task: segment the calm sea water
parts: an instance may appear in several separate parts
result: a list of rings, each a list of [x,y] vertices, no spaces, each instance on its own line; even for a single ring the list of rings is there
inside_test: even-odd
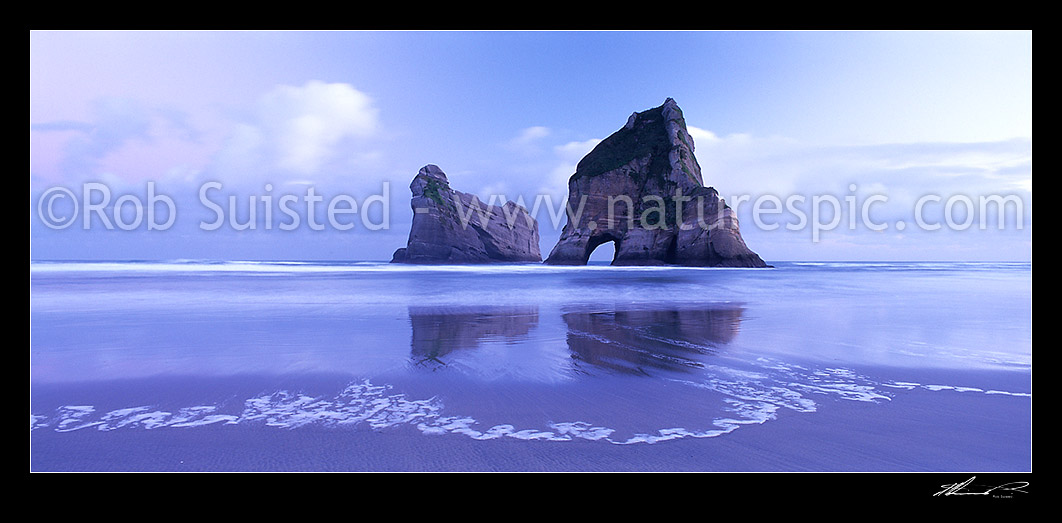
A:
[[[884,402],[903,390],[960,391],[970,397],[1031,397],[1031,387],[964,381],[962,375],[1032,375],[1032,269],[1029,263],[777,263],[774,269],[717,269],[664,267],[412,266],[378,263],[239,262],[33,262],[30,267],[31,431],[140,430],[250,424],[282,428],[317,426],[419,431],[426,436],[451,433],[477,439],[592,440],[602,444],[653,444],[676,439],[713,437],[772,420],[781,410],[809,414],[839,401]],[[958,377],[953,381],[925,381],[926,372]]]

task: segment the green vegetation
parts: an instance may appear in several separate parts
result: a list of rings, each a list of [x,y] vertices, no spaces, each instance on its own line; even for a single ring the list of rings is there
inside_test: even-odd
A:
[[[573,179],[595,176],[618,169],[639,158],[651,157],[652,161],[644,178],[632,170],[625,170],[624,174],[631,176],[635,183],[643,186],[652,179],[662,189],[669,190],[668,178],[671,171],[671,167],[668,155],[673,145],[669,140],[666,124],[677,123],[683,130],[685,126],[683,118],[673,118],[669,121],[665,120],[659,107],[638,114],[633,128],[621,128],[599,144],[578,165]],[[696,176],[685,164],[689,159],[692,148],[688,134],[683,131],[677,133],[679,139],[687,148],[680,150],[680,157],[683,161],[682,169],[686,176],[695,183],[700,184]]]
[[[684,131],[677,133],[679,139],[691,150],[693,150],[693,145],[688,141],[689,135]],[[681,129],[685,129],[685,123],[683,119],[673,119],[670,120],[677,123]]]
[[[432,178],[427,178],[424,191],[424,195],[432,200],[441,207],[448,209],[452,211],[456,210],[453,203],[450,199],[443,196],[443,194],[450,195],[449,187]]]
[[[671,146],[667,136],[665,122],[658,109],[639,113],[636,124],[633,129],[621,128],[603,141],[579,163],[573,179],[596,176],[621,167],[635,159],[652,156],[653,160],[649,168],[649,175],[666,175],[670,168],[667,156]]]

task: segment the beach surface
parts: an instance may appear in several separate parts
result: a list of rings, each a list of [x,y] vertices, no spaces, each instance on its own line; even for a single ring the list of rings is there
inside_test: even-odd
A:
[[[652,443],[619,444],[576,437],[561,441],[507,436],[484,440],[462,433],[426,434],[411,423],[375,429],[362,424],[348,428],[310,423],[297,426],[271,426],[264,422],[145,429],[142,423],[100,431],[98,426],[69,431],[35,430],[31,432],[31,470],[42,471],[414,471],[749,472],[1031,472],[1031,396],[917,387],[892,391],[888,401],[870,402],[829,399],[812,413],[780,409],[772,418],[712,437],[686,437]],[[480,404],[482,411],[512,402],[531,404],[548,400],[553,406],[585,403],[585,395],[603,394],[592,385],[558,392],[570,396],[562,399],[528,387],[503,387],[491,401],[466,396],[462,401]],[[960,376],[926,374],[926,383],[962,382],[972,386],[986,381],[1016,391],[1029,390],[1028,379],[1016,373],[966,373]],[[624,395],[625,412],[642,417],[649,411],[662,418],[668,417],[666,398]],[[99,391],[81,390],[80,398],[127,395],[152,383],[110,385]],[[686,409],[685,398],[675,397],[669,403]],[[482,390],[452,391],[451,395],[480,394]],[[210,390],[210,384],[199,384],[197,390]],[[229,387],[214,382],[215,391]]]
[[[1032,472],[1031,267],[987,265],[795,265],[769,271],[583,268],[393,269],[384,265],[177,265],[169,266],[46,266],[31,277],[30,471],[125,471],[755,472]],[[468,293],[471,287],[500,289],[495,293]]]

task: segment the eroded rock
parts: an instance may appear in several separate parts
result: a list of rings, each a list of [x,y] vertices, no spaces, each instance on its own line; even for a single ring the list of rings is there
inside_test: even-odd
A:
[[[551,264],[581,265],[586,263],[595,248],[608,241],[615,241],[616,251],[612,265],[658,265],[671,264],[695,266],[766,267],[764,261],[743,242],[735,214],[714,188],[704,186],[699,165],[694,155],[694,143],[687,130],[681,108],[669,97],[661,106],[631,115],[623,127],[601,142],[579,162],[575,174],[569,179],[568,219],[561,236],[545,262]]]
[[[522,207],[510,201],[501,206],[489,205],[480,201],[477,196],[452,189],[444,172],[436,165],[425,165],[409,185],[412,193],[411,205],[414,215],[407,246],[395,251],[391,263],[432,264],[461,264],[541,262],[537,221]]]

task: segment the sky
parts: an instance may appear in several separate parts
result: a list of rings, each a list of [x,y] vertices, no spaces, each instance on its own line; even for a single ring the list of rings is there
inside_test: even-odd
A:
[[[623,125],[631,113],[659,106],[670,96],[682,108],[704,179],[737,211],[745,243],[767,261],[856,260],[1032,261],[1032,31],[736,31],[193,31],[31,31],[30,44],[30,259],[389,260],[394,250],[405,245],[411,219],[409,183],[424,164],[438,164],[456,190],[538,205],[542,257],[546,257],[559,237],[567,182],[580,158]]]

